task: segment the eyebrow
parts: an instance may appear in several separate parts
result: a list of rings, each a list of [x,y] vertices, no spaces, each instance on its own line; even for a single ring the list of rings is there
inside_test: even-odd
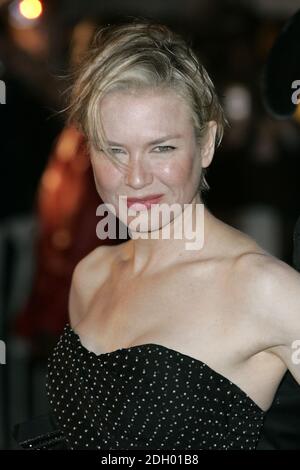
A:
[[[154,140],[147,143],[149,144],[146,145],[151,145],[158,144],[164,142],[168,140],[175,139],[183,137],[182,136],[178,134],[174,135],[168,135]],[[108,141],[109,145],[122,146],[122,144],[116,142],[110,141]]]

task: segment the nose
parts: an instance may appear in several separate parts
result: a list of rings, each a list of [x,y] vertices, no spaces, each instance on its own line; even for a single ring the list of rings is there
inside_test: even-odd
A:
[[[127,171],[126,169],[125,183],[129,186],[135,189],[140,189],[152,183],[153,177],[151,172],[146,163],[139,158],[134,159],[130,160]]]

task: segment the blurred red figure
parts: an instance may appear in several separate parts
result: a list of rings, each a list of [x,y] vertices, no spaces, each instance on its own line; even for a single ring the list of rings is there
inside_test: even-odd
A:
[[[102,202],[95,188],[92,169],[84,137],[75,127],[66,127],[59,136],[48,164],[42,176],[37,195],[37,211],[39,227],[39,231],[36,249],[36,266],[31,293],[27,302],[16,321],[16,330],[17,334],[30,339],[34,348],[43,349],[60,335],[68,319],[68,297],[72,273],[77,263],[93,249],[102,244],[117,244],[124,240],[100,240],[96,234],[96,226],[100,219],[96,214],[96,208]]]

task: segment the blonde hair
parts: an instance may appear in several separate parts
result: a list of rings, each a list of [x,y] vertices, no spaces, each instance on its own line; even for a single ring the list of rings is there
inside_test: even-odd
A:
[[[220,145],[227,122],[213,84],[207,72],[188,43],[179,35],[170,30],[167,26],[143,19],[120,25],[107,25],[100,28],[96,33],[90,46],[73,77],[74,82],[70,89],[69,105],[66,109],[68,113],[68,122],[76,125],[86,135],[88,143],[98,150],[104,150],[105,154],[110,157],[113,162],[117,163],[115,154],[108,147],[100,116],[100,101],[108,92],[123,90],[160,89],[173,90],[186,101],[190,109],[195,132],[196,142],[200,144],[205,134],[208,122],[213,120],[217,122],[216,145]],[[199,190],[204,191],[210,189],[204,176],[206,168],[202,168]]]

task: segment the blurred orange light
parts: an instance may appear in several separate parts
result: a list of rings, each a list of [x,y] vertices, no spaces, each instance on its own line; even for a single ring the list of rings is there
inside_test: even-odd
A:
[[[41,15],[42,11],[42,5],[40,1],[38,0],[22,0],[19,5],[19,8],[20,12],[25,18],[30,19],[35,19],[39,17]]]

